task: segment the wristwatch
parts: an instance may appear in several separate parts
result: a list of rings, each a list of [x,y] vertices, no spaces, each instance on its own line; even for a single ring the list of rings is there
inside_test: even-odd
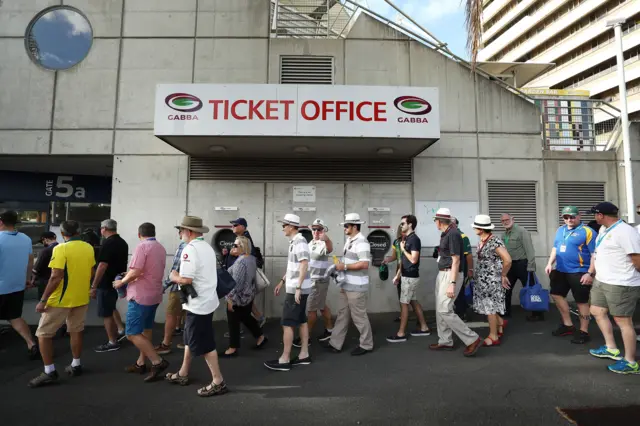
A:
[[[40,303],[46,304],[47,302],[47,300],[40,300]]]
[[[301,290],[301,286],[297,286],[296,289],[297,290]]]

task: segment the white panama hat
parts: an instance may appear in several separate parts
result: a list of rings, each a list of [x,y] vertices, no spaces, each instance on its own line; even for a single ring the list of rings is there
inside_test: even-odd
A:
[[[300,226],[300,217],[294,214],[286,214],[283,220],[278,220],[278,222],[283,224],[290,225],[298,227]]]
[[[366,222],[362,220],[361,221],[360,215],[357,213],[349,213],[345,215],[345,221],[340,224],[340,225],[351,224],[363,224]]]
[[[476,215],[474,219],[474,224],[473,222],[472,227],[477,229],[492,230],[496,227],[495,226],[492,222],[490,216],[481,214],[480,215]]]

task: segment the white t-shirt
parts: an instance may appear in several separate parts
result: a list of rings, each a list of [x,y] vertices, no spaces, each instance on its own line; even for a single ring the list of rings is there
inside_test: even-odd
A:
[[[600,282],[612,285],[629,286],[640,286],[640,272],[635,269],[629,255],[634,254],[640,254],[640,235],[636,229],[624,222],[619,222],[617,226],[611,225],[609,233],[605,227],[601,228],[596,240],[596,259],[595,263],[596,273],[596,279]]]
[[[198,294],[197,298],[188,297],[188,303],[182,305],[183,309],[198,315],[206,315],[212,313],[219,305],[218,295],[216,290],[217,286],[217,265],[215,252],[211,246],[202,239],[198,238],[187,244],[183,250],[180,268],[180,276],[184,278],[191,278],[194,288]]]

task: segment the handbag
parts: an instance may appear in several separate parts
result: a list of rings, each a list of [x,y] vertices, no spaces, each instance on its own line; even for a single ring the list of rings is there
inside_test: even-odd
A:
[[[236,285],[236,282],[228,271],[222,268],[217,268],[217,285],[216,289],[217,293],[219,299],[226,297],[233,289]]]
[[[383,263],[383,264],[380,265],[379,270],[379,276],[380,280],[385,281],[389,278],[389,270],[387,265]]]
[[[270,282],[266,275],[262,270],[258,268],[256,271],[256,276],[255,278],[257,294],[263,291],[268,287],[270,286]]]
[[[527,282],[527,286],[520,291],[520,303],[523,309],[528,311],[541,312],[549,310],[549,304],[550,300],[549,291],[543,288],[534,272],[530,273]],[[535,282],[532,286],[531,281],[532,275]]]
[[[474,280],[469,278],[465,278],[465,282],[464,295],[466,301],[468,305],[472,305],[473,303],[473,294],[475,282]]]

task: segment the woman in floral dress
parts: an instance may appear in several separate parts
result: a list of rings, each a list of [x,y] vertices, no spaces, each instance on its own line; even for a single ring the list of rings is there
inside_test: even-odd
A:
[[[483,346],[500,346],[500,341],[506,321],[501,318],[499,314],[504,314],[506,289],[510,286],[507,275],[512,263],[511,259],[502,240],[491,232],[495,228],[488,215],[477,215],[474,221],[473,227],[480,240],[477,249],[478,260],[475,273],[475,284],[473,294],[473,308],[475,312],[487,316],[490,329],[489,335],[484,341]]]

